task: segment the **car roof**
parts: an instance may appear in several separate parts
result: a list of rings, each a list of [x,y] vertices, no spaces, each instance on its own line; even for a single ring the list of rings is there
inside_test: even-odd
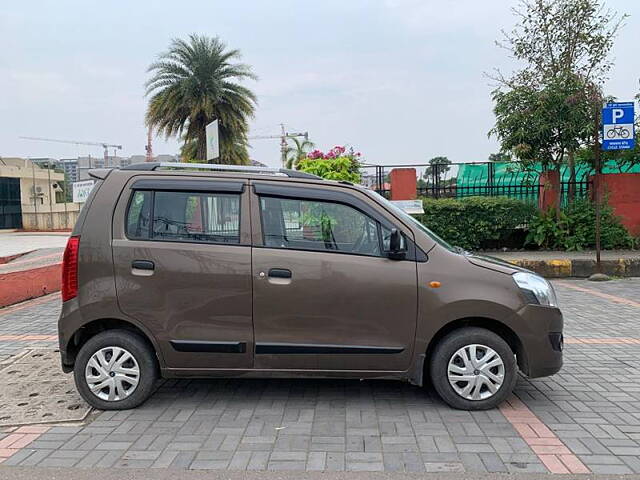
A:
[[[139,173],[158,175],[193,176],[224,178],[236,178],[262,180],[271,180],[297,182],[341,186],[349,186],[360,190],[365,188],[347,181],[327,180],[315,175],[300,171],[288,169],[239,165],[163,162],[146,162],[134,164],[120,168],[119,171],[135,175]],[[93,169],[88,172],[91,177],[98,179],[104,179],[112,169]]]

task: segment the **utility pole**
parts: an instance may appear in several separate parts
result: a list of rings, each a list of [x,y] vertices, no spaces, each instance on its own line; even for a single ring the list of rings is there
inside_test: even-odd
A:
[[[153,161],[152,140],[152,128],[153,127],[149,126],[147,136],[147,144],[145,147],[146,153],[146,157],[145,161],[147,162],[151,162]]]

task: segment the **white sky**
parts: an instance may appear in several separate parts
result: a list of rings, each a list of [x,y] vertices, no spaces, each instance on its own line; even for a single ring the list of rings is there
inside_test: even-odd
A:
[[[146,68],[174,37],[186,37],[190,32],[219,36],[231,47],[240,49],[261,80],[246,84],[257,93],[260,102],[252,126],[251,135],[277,134],[283,121],[289,130],[309,131],[312,140],[324,151],[336,144],[352,144],[370,164],[423,163],[433,156],[446,155],[453,161],[482,161],[499,148],[495,140],[486,136],[493,123],[490,82],[482,75],[497,66],[507,70],[514,66],[504,51],[494,45],[502,27],[510,31],[515,20],[510,10],[516,2],[501,0],[339,0],[305,1],[281,0],[121,1],[5,1],[0,12],[0,156],[47,156],[56,158],[90,154],[100,156],[102,148],[24,141],[19,135],[116,143],[124,145],[121,155],[143,154],[147,136],[144,126]],[[616,61],[606,92],[628,101],[639,91],[640,2],[636,0],[607,0],[608,7],[631,15],[619,36],[612,56]],[[274,166],[279,162],[279,140],[254,140],[251,157]],[[154,139],[154,153],[178,153],[178,142]]]

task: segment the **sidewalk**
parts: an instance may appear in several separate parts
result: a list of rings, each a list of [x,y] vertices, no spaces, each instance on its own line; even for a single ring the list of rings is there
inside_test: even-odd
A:
[[[482,255],[492,256],[534,271],[546,277],[553,278],[573,277],[586,278],[597,272],[595,260],[596,256],[595,251],[568,252],[564,251],[515,251],[501,252],[484,252]],[[620,277],[640,277],[640,251],[620,250],[601,251],[601,261],[603,272],[611,276]]]

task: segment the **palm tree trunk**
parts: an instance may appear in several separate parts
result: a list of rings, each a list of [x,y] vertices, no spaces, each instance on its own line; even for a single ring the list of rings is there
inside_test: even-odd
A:
[[[204,128],[199,130],[197,142],[196,159],[201,162],[207,163],[207,151],[206,136],[206,132]]]

